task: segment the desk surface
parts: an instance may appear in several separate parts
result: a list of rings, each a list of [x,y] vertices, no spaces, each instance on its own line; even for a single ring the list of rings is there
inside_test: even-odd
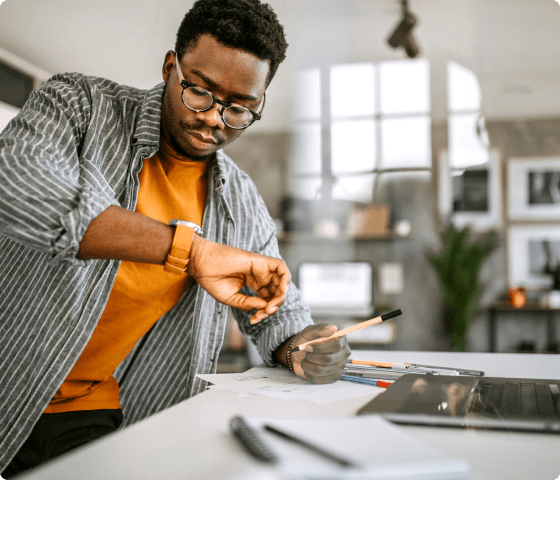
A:
[[[241,450],[229,432],[228,421],[236,414],[291,417],[350,416],[371,399],[371,395],[320,405],[307,402],[296,402],[254,395],[242,395],[214,388],[122,430],[67,454],[29,472],[23,479],[191,479],[276,479],[275,469],[260,464]],[[405,430],[443,450],[470,460],[472,479],[556,479],[560,473],[560,435],[435,427],[401,426]],[[459,367],[483,370],[487,376],[527,377],[560,379],[560,357],[556,355],[535,355],[517,354],[354,351],[353,358]]]

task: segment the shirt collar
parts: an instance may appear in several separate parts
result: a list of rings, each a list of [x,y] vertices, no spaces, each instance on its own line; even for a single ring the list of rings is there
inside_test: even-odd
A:
[[[148,145],[159,146],[160,140],[161,115],[163,92],[166,84],[162,82],[151,89],[147,91],[142,104],[138,118],[132,145]]]

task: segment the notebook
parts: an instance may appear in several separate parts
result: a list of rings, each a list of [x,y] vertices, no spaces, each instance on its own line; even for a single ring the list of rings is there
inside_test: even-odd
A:
[[[291,418],[238,416],[231,419],[230,428],[238,443],[239,447],[261,461],[277,468],[281,477],[287,479],[447,479],[467,478],[470,470],[469,461],[443,451],[378,416],[331,418]],[[315,448],[311,449],[266,430],[265,425],[301,440]],[[341,462],[350,463],[341,467]],[[321,451],[331,456],[322,455]]]
[[[482,428],[560,433],[560,380],[487,377],[483,378],[435,375],[405,374],[394,382],[390,387],[359,410],[358,415],[379,414],[396,423],[450,426],[469,428]]]

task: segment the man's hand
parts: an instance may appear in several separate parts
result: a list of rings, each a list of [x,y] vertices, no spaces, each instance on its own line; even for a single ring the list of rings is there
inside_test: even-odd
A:
[[[318,384],[332,383],[340,379],[348,358],[351,352],[345,335],[330,340],[321,342],[314,345],[309,345],[303,350],[291,354],[294,371],[299,378]],[[318,338],[330,336],[337,331],[336,326],[324,324],[308,326],[295,337],[293,347]]]
[[[256,324],[276,312],[286,299],[290,281],[290,273],[284,261],[205,240],[194,234],[187,271],[209,294],[222,303],[246,311],[258,309],[251,319],[251,324]],[[90,223],[81,242],[77,257],[85,259],[112,259],[164,265],[173,240],[174,229],[165,223],[117,206],[110,206]],[[238,291],[246,284],[258,293],[259,297],[248,297]]]
[[[255,324],[275,313],[284,302],[287,296],[290,280],[289,270],[283,261],[203,239],[195,235],[191,249],[187,269],[188,274],[206,291],[218,301],[232,307],[246,311],[257,309],[250,320],[251,324]],[[239,292],[245,284],[255,291],[260,297],[247,296]]]

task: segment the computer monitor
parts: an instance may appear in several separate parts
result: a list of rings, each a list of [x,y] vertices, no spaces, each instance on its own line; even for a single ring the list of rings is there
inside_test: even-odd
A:
[[[298,269],[298,286],[302,294],[304,304],[311,308],[313,316],[330,316],[369,317],[373,312],[372,265],[367,262],[307,262],[301,264]]]

